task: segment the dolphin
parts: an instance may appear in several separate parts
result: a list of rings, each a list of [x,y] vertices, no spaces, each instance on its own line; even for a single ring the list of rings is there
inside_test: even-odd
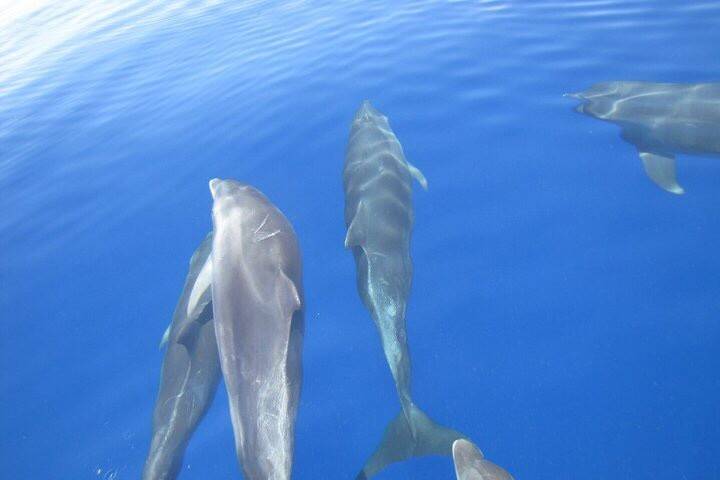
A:
[[[436,424],[413,403],[411,396],[411,366],[407,342],[405,312],[412,279],[412,264],[410,254],[410,240],[414,217],[412,203],[412,179],[417,180],[426,190],[427,182],[423,174],[406,160],[402,148],[387,119],[368,102],[364,101],[357,112],[352,123],[343,174],[345,197],[345,220],[347,228],[345,247],[352,249],[357,268],[357,286],[361,299],[371,315],[379,332],[385,356],[394,380],[402,409],[400,414],[390,423],[379,446],[360,472],[357,478],[369,478],[391,463],[422,455],[450,455],[453,440],[465,437],[458,432]]]
[[[679,84],[620,81],[612,81],[594,85],[586,91],[568,95],[584,101],[577,107],[578,111],[602,120],[613,122],[620,126],[622,138],[635,145],[648,175],[657,185],[669,192],[676,194],[685,193],[676,178],[675,154],[720,155],[720,83]]]
[[[291,476],[294,442],[294,429],[302,377],[301,354],[303,330],[303,296],[300,251],[294,230],[282,213],[260,192],[251,186],[231,180],[212,179],[209,185],[214,200],[213,209],[214,236],[212,251],[212,302],[216,336],[223,376],[227,390],[237,453],[246,480],[288,480]]]
[[[457,480],[513,480],[513,477],[503,468],[485,459],[482,453],[474,444],[467,440],[463,439],[458,439],[453,443],[452,452]]]
[[[210,302],[210,284],[201,285],[210,261],[212,236],[210,232],[192,256],[186,281],[171,322],[163,341],[167,346],[162,368],[160,387],[153,414],[153,434],[150,448],[143,471],[143,480],[168,480],[176,478],[181,467],[184,452],[191,436],[212,402],[220,376],[220,365]],[[192,291],[197,292],[191,303]]]

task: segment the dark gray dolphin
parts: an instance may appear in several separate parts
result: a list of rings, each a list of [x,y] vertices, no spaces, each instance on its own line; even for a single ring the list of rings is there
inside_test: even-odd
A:
[[[390,127],[387,118],[365,101],[358,110],[352,124],[343,175],[345,195],[345,221],[348,228],[344,246],[352,249],[357,268],[357,286],[361,298],[372,317],[380,334],[384,353],[394,379],[402,410],[400,414],[390,423],[378,448],[363,468],[358,478],[369,478],[391,463],[422,455],[450,455],[452,442],[464,436],[458,432],[438,425],[414,405],[411,396],[411,366],[407,342],[405,313],[412,280],[412,264],[410,254],[410,239],[413,225],[412,182],[413,177],[426,189],[428,184],[421,172],[406,160],[399,142]]]
[[[246,480],[288,480],[291,474],[294,442],[294,428],[302,378],[301,355],[303,328],[303,298],[300,251],[294,230],[282,213],[261,193],[253,187],[230,180],[210,180],[210,188],[214,201],[213,210],[214,232],[212,263],[212,300],[216,335],[223,375],[227,389],[237,452]]]
[[[163,363],[159,393],[156,402],[153,419],[153,436],[143,473],[143,480],[168,480],[176,478],[181,467],[183,455],[189,440],[211,403],[216,390],[220,374],[220,367],[212,315],[209,284],[200,286],[205,276],[202,272],[208,268],[212,242],[212,234],[208,234],[191,258],[188,274],[170,326],[167,331],[163,343],[167,343],[167,349]],[[194,307],[190,307],[194,289]]]
[[[675,155],[679,153],[709,155],[720,155],[720,83],[690,84],[677,84],[619,81],[594,84],[586,91],[569,95],[584,101],[576,110],[599,119],[615,123],[621,127],[623,138],[636,146],[647,174],[656,184],[667,191],[677,194],[685,193],[676,180]]]
[[[464,439],[460,439],[455,441],[452,447],[453,458],[454,462],[457,480],[513,480],[513,476],[501,467],[485,459],[482,453],[474,444]]]

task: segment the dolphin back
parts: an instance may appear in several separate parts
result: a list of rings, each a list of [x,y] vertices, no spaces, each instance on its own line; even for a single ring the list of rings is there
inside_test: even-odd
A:
[[[385,355],[404,409],[410,405],[410,359],[406,341],[405,311],[412,280],[412,264],[409,250],[414,217],[412,203],[412,179],[416,178],[423,185],[428,184],[420,172],[406,161],[403,150],[386,117],[365,100],[358,110],[352,124],[343,173],[343,182],[345,193],[346,248],[352,249],[357,269],[357,286],[359,294],[379,330]]]
[[[195,286],[199,273],[209,256],[212,242],[211,232],[200,245],[191,258],[188,275],[167,334],[167,349],[164,357],[159,391],[153,414],[153,434],[150,448],[143,471],[143,480],[169,480],[177,477],[188,442],[212,402],[219,380],[220,368],[212,316],[212,308],[209,304],[192,315],[187,316],[187,306],[190,293]]]
[[[252,187],[231,180],[212,180],[214,228],[212,278],[212,301],[219,354],[229,402],[237,454],[246,480],[289,480],[292,468],[295,422],[302,378],[301,351],[303,328],[303,300],[300,255],[297,239],[291,225],[280,211],[263,195]]]
[[[617,124],[621,129],[622,138],[635,146],[648,177],[658,186],[671,193],[680,194],[685,192],[676,179],[676,154],[720,155],[720,101],[720,83],[679,84],[621,81],[597,83],[585,91],[570,95],[583,101],[576,110],[590,116]]]
[[[453,441],[464,436],[460,433],[435,423],[413,403],[411,395],[411,365],[407,339],[405,313],[412,280],[413,269],[410,254],[410,242],[414,218],[412,199],[412,179],[417,180],[423,188],[427,188],[427,182],[423,174],[406,160],[403,150],[386,117],[365,101],[358,110],[352,124],[346,155],[343,176],[345,195],[346,247],[352,249],[357,268],[357,286],[359,294],[374,321],[379,332],[385,357],[393,377],[402,410],[388,425],[380,444],[359,473],[358,478],[370,478],[390,464],[425,455],[450,455]]]

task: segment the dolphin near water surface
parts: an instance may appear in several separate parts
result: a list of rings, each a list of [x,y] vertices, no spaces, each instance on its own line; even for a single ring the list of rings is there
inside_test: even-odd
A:
[[[406,160],[401,146],[390,126],[387,118],[365,101],[358,110],[353,120],[345,160],[343,179],[345,195],[345,220],[347,228],[345,247],[352,249],[357,268],[357,286],[361,299],[371,315],[380,334],[383,349],[394,380],[402,409],[401,413],[390,423],[379,446],[360,472],[357,478],[369,478],[391,463],[422,455],[451,455],[452,441],[464,437],[461,433],[436,424],[413,403],[411,396],[411,366],[407,341],[405,311],[411,286],[413,269],[410,254],[410,242],[414,216],[412,202],[412,178],[416,179],[425,189],[427,184],[424,175]]]
[[[214,200],[213,209],[214,236],[212,250],[212,301],[216,336],[222,370],[228,395],[237,454],[246,480],[290,480],[294,443],[294,429],[302,377],[301,354],[303,331],[303,296],[300,251],[294,230],[282,213],[261,193],[253,187],[231,180],[210,180],[210,189]]]
[[[657,185],[671,193],[682,194],[685,190],[677,183],[675,154],[720,155],[720,83],[679,84],[623,81],[614,81],[595,84],[586,91],[568,95],[584,101],[576,108],[579,112],[604,120],[615,123],[621,127],[623,139],[635,145],[648,175]]]
[[[188,274],[170,326],[162,341],[168,344],[162,367],[160,387],[153,414],[153,434],[150,448],[143,471],[143,480],[171,480],[176,478],[180,470],[184,453],[190,438],[209,407],[216,391],[220,375],[220,365],[210,302],[209,268],[212,237],[212,232],[203,241],[191,258]]]

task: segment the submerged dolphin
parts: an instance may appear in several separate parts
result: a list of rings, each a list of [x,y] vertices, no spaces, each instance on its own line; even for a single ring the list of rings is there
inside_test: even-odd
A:
[[[168,480],[176,478],[181,467],[184,452],[191,436],[210,405],[216,391],[220,373],[220,366],[210,303],[210,289],[206,273],[210,262],[209,258],[212,244],[212,234],[208,234],[191,258],[189,270],[182,293],[175,310],[171,324],[162,341],[168,345],[163,363],[159,393],[156,402],[153,419],[153,436],[143,473],[143,480]]]
[[[210,188],[214,201],[213,210],[214,232],[212,262],[212,300],[216,335],[222,370],[228,394],[237,454],[246,480],[288,480],[291,474],[294,442],[294,428],[302,377],[301,354],[303,327],[303,299],[300,252],[293,228],[280,211],[261,193],[253,187],[230,180],[210,180]]]
[[[472,443],[464,439],[458,439],[453,444],[452,451],[457,480],[513,480],[513,476],[501,467],[485,459],[481,451]]]
[[[409,251],[413,219],[412,196],[412,177],[427,189],[427,183],[422,173],[405,159],[401,145],[392,131],[387,118],[365,101],[358,110],[352,124],[343,175],[345,195],[345,221],[348,228],[345,243],[346,248],[351,248],[357,265],[357,288],[379,331],[385,356],[394,379],[403,411],[389,425],[377,450],[364,466],[357,478],[369,478],[391,463],[422,455],[450,455],[453,440],[464,437],[458,432],[438,425],[414,405],[411,396],[411,367],[407,343],[405,313],[412,280],[412,264]]]
[[[613,122],[621,126],[623,138],[636,146],[647,174],[656,184],[667,191],[677,194],[685,193],[676,178],[675,153],[720,155],[720,83],[692,84],[671,84],[621,81],[597,83],[586,91],[570,95],[585,102],[577,107],[579,112],[604,120]]]

